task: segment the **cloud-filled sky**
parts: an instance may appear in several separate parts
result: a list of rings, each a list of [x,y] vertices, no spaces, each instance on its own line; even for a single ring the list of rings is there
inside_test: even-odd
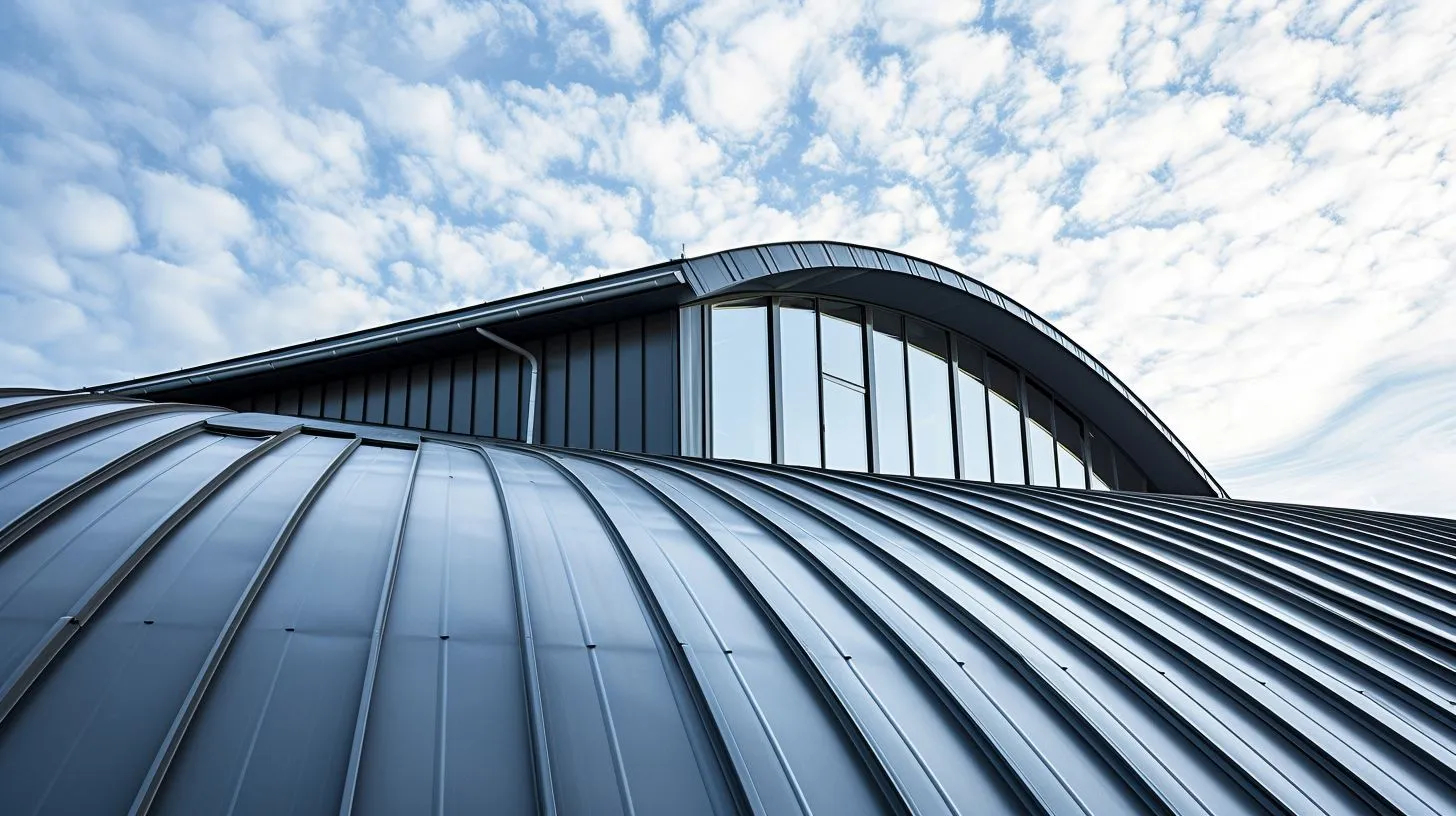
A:
[[[6,385],[85,386],[296,342],[674,257],[767,240],[835,238],[899,249],[969,272],[1040,312],[1092,351],[1148,402],[1236,496],[1456,516],[1456,6],[1451,0],[968,0],[803,1],[551,0],[535,4],[470,0],[0,0],[0,378]]]

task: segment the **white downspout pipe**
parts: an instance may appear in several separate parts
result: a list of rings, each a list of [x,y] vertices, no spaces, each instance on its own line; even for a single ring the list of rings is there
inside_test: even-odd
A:
[[[484,337],[507,349],[516,353],[527,360],[530,366],[530,377],[525,439],[526,444],[534,444],[534,432],[537,397],[539,385],[539,362],[533,354],[524,348],[503,338],[496,334],[482,327],[475,327],[475,331]]]

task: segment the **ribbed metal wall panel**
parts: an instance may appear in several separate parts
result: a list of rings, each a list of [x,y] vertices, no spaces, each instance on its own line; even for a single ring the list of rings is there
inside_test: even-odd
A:
[[[342,423],[94,398],[0,391],[0,813],[885,813],[1456,813],[1456,527],[1450,520],[1224,500],[896,478],[545,447]]]
[[[670,454],[678,452],[677,384],[679,339],[675,312],[663,312],[523,342],[542,365],[538,421],[540,440],[551,445]],[[478,351],[286,389],[253,394],[228,405],[235,410],[392,425],[404,428],[522,440],[527,427],[523,419],[529,400],[529,369],[515,353],[487,345]]]

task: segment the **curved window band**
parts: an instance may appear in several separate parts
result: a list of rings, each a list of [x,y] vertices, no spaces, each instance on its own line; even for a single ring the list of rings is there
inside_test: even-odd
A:
[[[1055,395],[976,342],[937,325],[890,310],[833,299],[802,296],[765,296],[719,301],[710,305],[707,432],[712,457],[830,468],[839,470],[1093,489],[1155,490],[1126,454]]]

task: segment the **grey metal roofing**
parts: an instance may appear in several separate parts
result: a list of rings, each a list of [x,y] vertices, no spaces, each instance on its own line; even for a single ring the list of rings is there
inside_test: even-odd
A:
[[[1379,812],[1456,813],[1456,523],[1439,519],[1212,499],[1000,486],[545,448],[364,426],[75,395],[0,391],[0,813],[616,813]]]
[[[157,394],[300,365],[313,364],[483,326],[496,326],[531,315],[681,286],[684,300],[708,298],[735,291],[782,287],[857,295],[870,302],[896,306],[987,342],[986,335],[972,329],[995,320],[1015,335],[994,348],[1063,390],[1083,373],[1116,399],[1092,403],[1098,396],[1079,386],[1074,403],[1120,437],[1123,447],[1137,447],[1147,470],[1162,471],[1161,487],[1179,492],[1228,496],[1211,473],[1155,413],[1097,358],[1043,318],[1006,295],[959,271],[894,251],[832,241],[799,241],[749,246],[651,266],[426,317],[163,374],[101,386],[95,390],[133,396]],[[1181,468],[1170,474],[1147,460],[1165,453],[1145,432],[1152,431]],[[890,291],[874,273],[904,276]],[[1129,407],[1137,423],[1127,424],[1119,409]],[[962,297],[947,298],[946,286]],[[915,289],[911,283],[936,285]],[[985,308],[968,312],[967,304]]]

